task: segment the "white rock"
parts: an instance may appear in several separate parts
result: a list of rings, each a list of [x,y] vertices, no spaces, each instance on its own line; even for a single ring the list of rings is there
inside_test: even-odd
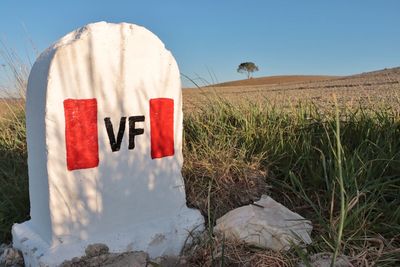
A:
[[[28,83],[26,112],[31,220],[14,226],[12,230],[14,246],[22,250],[28,266],[47,265],[54,266],[65,260],[83,255],[88,244],[103,243],[109,247],[111,252],[123,252],[129,250],[145,251],[152,257],[179,254],[189,231],[198,226],[202,227],[204,220],[199,211],[187,208],[184,184],[181,174],[182,160],[182,111],[180,74],[174,58],[157,37],[145,28],[131,24],[112,24],[101,22],[88,25],[67,35],[41,54],[33,66]]]
[[[256,205],[248,205],[232,210],[217,220],[214,231],[224,233],[227,238],[236,238],[245,241],[246,243],[271,249],[278,251],[281,250],[289,250],[292,241],[295,245],[303,242],[307,244],[311,243],[310,234],[312,230],[311,222],[306,220],[298,214],[291,211],[268,196],[263,195],[259,201],[255,202]]]

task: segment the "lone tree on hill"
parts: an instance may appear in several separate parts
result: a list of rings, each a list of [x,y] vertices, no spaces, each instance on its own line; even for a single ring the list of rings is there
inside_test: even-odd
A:
[[[252,62],[246,62],[242,63],[238,66],[237,71],[239,73],[247,73],[247,77],[248,79],[251,78],[251,74],[254,72],[259,70],[257,66]]]

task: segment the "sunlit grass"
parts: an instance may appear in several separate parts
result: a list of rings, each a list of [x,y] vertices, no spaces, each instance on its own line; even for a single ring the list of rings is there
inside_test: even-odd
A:
[[[390,108],[375,111],[367,109],[340,110],[321,113],[313,104],[301,105],[291,110],[278,109],[268,103],[260,104],[243,103],[242,105],[222,100],[216,100],[196,112],[188,113],[184,122],[185,136],[185,155],[184,173],[189,202],[202,210],[203,214],[213,216],[212,221],[231,209],[250,202],[260,196],[261,192],[267,192],[274,198],[313,222],[313,244],[307,247],[308,253],[329,252],[347,255],[360,264],[379,262],[379,266],[394,266],[399,262],[400,196],[400,115]],[[210,211],[207,210],[208,181],[212,182]]]

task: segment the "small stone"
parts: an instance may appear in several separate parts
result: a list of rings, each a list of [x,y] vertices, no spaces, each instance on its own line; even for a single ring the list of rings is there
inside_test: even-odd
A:
[[[127,266],[132,267],[146,267],[147,265],[148,258],[148,254],[142,251],[137,251],[133,252],[128,252],[120,254],[116,256],[108,261],[103,265],[101,266],[108,267],[123,267]]]
[[[105,252],[104,246],[99,246],[105,244],[94,244],[87,247],[89,248],[89,253],[90,257],[86,256],[79,258],[76,257],[71,260],[63,262],[59,267],[96,267],[100,266],[105,267],[123,267],[127,266],[132,267],[146,267],[148,259],[148,254],[142,251],[127,252],[121,253],[111,253]],[[94,251],[97,253],[101,253],[100,255],[92,256]],[[108,252],[108,246],[107,249]]]
[[[71,259],[71,263],[76,263],[80,261],[80,258],[79,257],[75,257]]]
[[[85,259],[82,262],[84,267],[90,267],[105,266],[107,262],[108,261],[116,257],[115,254],[111,253],[107,253],[109,254],[104,254],[97,256]]]
[[[88,245],[86,249],[85,248],[85,253],[87,257],[93,257],[108,253],[109,251],[109,249],[107,245],[101,243],[98,243],[94,244]]]
[[[214,231],[224,233],[227,238],[235,238],[243,241],[249,244],[271,249],[278,251],[290,249],[291,243],[298,244],[302,243],[311,244],[310,234],[312,230],[312,226],[310,221],[306,220],[298,214],[291,211],[268,196],[263,195],[260,200],[251,205],[244,206],[233,210],[218,219]]]
[[[148,266],[151,267],[161,266],[164,267],[180,267],[187,266],[187,262],[185,258],[184,257],[166,256],[160,256],[162,257],[158,257],[153,260],[150,261]]]
[[[161,264],[165,259],[165,257],[163,256],[161,256],[154,259],[151,259],[149,263],[151,267],[152,265],[157,266],[161,265]]]

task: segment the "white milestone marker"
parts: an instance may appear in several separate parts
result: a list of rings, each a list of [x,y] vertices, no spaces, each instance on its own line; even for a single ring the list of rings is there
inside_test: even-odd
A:
[[[130,24],[112,24],[102,22],[88,25],[67,35],[41,54],[35,63],[29,77],[26,109],[31,220],[12,226],[13,246],[23,251],[26,266],[55,266],[67,259],[83,255],[87,245],[94,243],[104,243],[113,251],[144,250],[152,257],[164,255],[178,255],[191,230],[203,228],[204,220],[199,211],[187,208],[184,184],[181,173],[182,161],[182,106],[180,76],[178,67],[172,55],[158,38],[145,28]]]

